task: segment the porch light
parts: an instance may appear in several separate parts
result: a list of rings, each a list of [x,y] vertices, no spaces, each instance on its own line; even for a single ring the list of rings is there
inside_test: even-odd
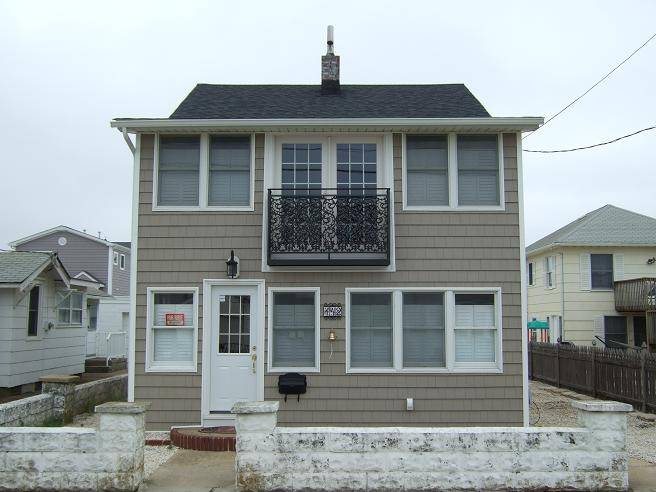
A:
[[[234,256],[234,250],[231,250],[230,257],[226,263],[227,267],[227,276],[230,278],[237,278],[239,275],[239,258]]]

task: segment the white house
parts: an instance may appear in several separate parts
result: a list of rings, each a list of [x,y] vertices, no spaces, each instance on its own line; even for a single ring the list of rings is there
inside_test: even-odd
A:
[[[559,339],[581,345],[597,344],[618,347],[656,343],[654,328],[656,324],[654,297],[656,290],[656,219],[610,205],[606,205],[568,224],[527,247],[528,303],[528,319],[547,321],[549,325],[549,341],[554,342]]]
[[[56,253],[3,251],[0,255],[0,391],[7,392],[7,388],[15,388],[17,392],[34,389],[32,385],[41,377],[50,374],[76,374],[84,371],[85,357],[87,311],[86,306],[86,286],[73,282]]]

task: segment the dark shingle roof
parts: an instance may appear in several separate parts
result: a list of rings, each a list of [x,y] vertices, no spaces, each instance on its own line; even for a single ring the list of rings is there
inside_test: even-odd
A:
[[[116,244],[127,248],[131,248],[131,242],[115,241],[114,240],[114,244]]]
[[[575,245],[596,246],[621,245],[656,245],[656,219],[611,205],[606,205],[581,217],[528,246],[526,249],[528,254],[542,248],[553,245]]]
[[[462,118],[491,116],[464,84],[416,85],[342,85],[338,95],[322,95],[320,85],[222,85],[198,84],[171,115],[170,119],[277,119],[300,118]]]

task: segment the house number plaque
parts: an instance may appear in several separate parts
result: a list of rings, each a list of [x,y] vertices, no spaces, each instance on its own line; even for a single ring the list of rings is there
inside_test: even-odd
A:
[[[343,316],[343,308],[341,303],[325,303],[323,306],[323,318],[339,318]]]

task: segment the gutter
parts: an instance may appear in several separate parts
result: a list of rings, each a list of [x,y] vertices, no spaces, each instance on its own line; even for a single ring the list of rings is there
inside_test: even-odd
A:
[[[544,119],[540,117],[480,117],[476,118],[293,118],[271,119],[176,119],[164,118],[142,119],[118,118],[111,121],[110,126],[123,132],[125,138],[127,133],[158,129],[176,129],[212,127],[217,128],[261,129],[286,127],[297,128],[317,128],[335,126],[361,127],[387,131],[401,129],[408,127],[440,128],[487,129],[501,131],[533,131],[543,124]],[[131,140],[129,145],[132,151],[133,145]]]

